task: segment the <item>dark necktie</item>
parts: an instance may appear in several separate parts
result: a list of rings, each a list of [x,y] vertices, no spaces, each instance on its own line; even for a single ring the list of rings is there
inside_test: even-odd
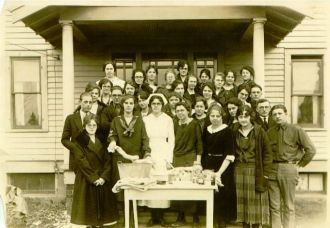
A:
[[[265,117],[263,117],[263,121],[266,126],[267,126],[267,118]]]

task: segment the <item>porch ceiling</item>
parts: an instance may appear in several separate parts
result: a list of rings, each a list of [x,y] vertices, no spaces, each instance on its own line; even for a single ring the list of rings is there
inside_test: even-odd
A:
[[[151,19],[145,20],[115,20],[117,19],[98,21],[88,20],[74,20],[74,36],[75,44],[76,48],[89,46],[93,47],[110,48],[115,48],[119,46],[142,48],[149,46],[191,46],[189,45],[207,46],[211,49],[231,45],[241,41],[244,34],[245,37],[252,19],[253,18],[230,18],[230,15],[226,15],[229,19],[202,18],[176,19],[155,20]],[[265,7],[247,7],[248,14],[243,16],[251,16],[255,12],[257,17],[264,15],[267,20],[265,27],[265,40],[275,45],[279,42],[300,23],[305,16],[297,11],[285,7],[271,6]],[[61,48],[62,36],[62,30],[59,21],[67,16],[68,9],[73,12],[75,7],[53,6],[47,6],[32,13],[22,19],[25,24],[56,47]],[[88,11],[84,10],[84,14],[88,16]],[[251,34],[248,40],[252,38]],[[240,10],[245,9],[241,7]]]

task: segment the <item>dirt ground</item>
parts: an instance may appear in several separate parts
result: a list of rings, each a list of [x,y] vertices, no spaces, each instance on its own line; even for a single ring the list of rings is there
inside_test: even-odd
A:
[[[26,228],[24,227],[33,228],[74,228],[70,223],[70,216],[67,215],[65,207],[65,201],[58,199],[50,199],[28,198],[27,201],[29,212],[28,216],[21,216],[13,212],[13,208],[10,206],[7,207],[7,224],[8,228]],[[326,194],[298,194],[296,201],[296,214],[297,228],[327,228],[326,221]],[[231,224],[228,228],[237,228],[241,225],[235,224]],[[205,224],[205,217],[201,217],[201,224]],[[118,227],[124,226],[121,220],[117,226]],[[142,218],[140,227],[145,227]],[[191,225],[189,224],[183,227],[191,227]]]

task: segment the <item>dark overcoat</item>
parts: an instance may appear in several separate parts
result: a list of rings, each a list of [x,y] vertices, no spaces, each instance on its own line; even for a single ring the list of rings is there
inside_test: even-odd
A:
[[[90,140],[90,138],[84,130],[77,138],[73,151],[72,149],[77,165],[76,176],[74,186],[73,198],[71,216],[71,222],[75,224],[86,225],[100,225],[117,221],[118,219],[118,211],[116,205],[116,201],[114,193],[112,191],[113,184],[111,180],[112,164],[112,155],[108,153],[105,147],[103,147],[101,142],[96,138],[95,143]],[[105,180],[105,184],[101,186],[95,186],[93,183],[101,177]]]

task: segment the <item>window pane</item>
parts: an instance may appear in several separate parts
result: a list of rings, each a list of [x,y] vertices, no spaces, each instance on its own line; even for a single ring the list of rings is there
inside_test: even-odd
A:
[[[27,174],[20,173],[16,174],[10,174],[10,179],[11,185],[13,185],[19,187],[23,192],[24,193],[54,193],[55,191],[55,175],[53,174],[43,173]]]
[[[307,94],[305,95],[319,94],[322,92],[321,85],[322,85],[321,78],[321,73],[322,75],[321,68],[322,68],[321,64],[322,64],[320,60],[311,60],[307,61],[301,60],[293,60],[292,65],[292,76],[293,94]]]
[[[15,109],[14,117],[15,121],[14,124],[14,128],[27,128],[31,129],[37,128],[41,128],[41,95],[39,94],[14,94],[14,111]]]
[[[298,97],[298,122],[299,124],[306,123],[313,123],[313,100],[311,96],[307,97],[307,96],[305,97]]]
[[[294,96],[292,100],[292,106],[293,104],[292,111],[293,119],[293,123],[297,123],[305,127],[321,127],[322,125],[321,113],[322,107],[322,98],[317,96]]]
[[[25,59],[13,59],[12,61],[13,79],[14,84],[13,89],[14,87],[14,93],[19,92],[32,92],[36,93],[40,92],[40,70],[39,59],[29,59],[23,58]]]

